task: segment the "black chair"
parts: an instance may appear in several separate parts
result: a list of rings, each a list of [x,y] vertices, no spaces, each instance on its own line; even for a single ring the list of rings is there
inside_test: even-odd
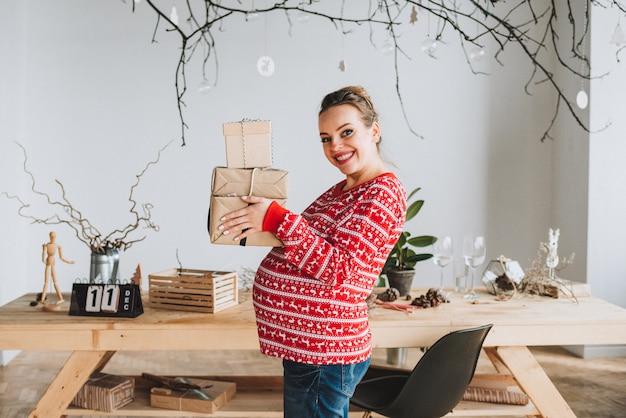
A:
[[[474,328],[454,331],[442,337],[428,349],[412,370],[406,372],[390,369],[370,368],[363,379],[357,386],[351,400],[352,404],[366,411],[363,417],[369,417],[372,411],[387,417],[396,418],[437,418],[446,415],[460,402],[473,377],[484,340],[492,327],[492,324]]]

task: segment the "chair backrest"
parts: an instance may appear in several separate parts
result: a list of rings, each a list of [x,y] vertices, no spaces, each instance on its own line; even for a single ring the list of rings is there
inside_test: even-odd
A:
[[[492,323],[479,327],[454,331],[442,337],[427,350],[411,372],[405,385],[391,405],[379,412],[386,416],[411,418],[416,417],[440,417],[451,411],[461,400],[474,374],[484,340],[492,327]]]

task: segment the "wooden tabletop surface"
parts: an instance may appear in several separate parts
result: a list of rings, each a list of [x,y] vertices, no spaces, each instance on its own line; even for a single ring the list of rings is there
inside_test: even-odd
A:
[[[410,314],[402,311],[379,308],[371,309],[370,320],[375,347],[416,347],[429,346],[441,336],[453,330],[491,323],[495,325],[485,341],[485,346],[504,346],[626,344],[626,309],[594,297],[580,297],[577,304],[573,299],[557,299],[535,296],[519,296],[501,303],[482,289],[480,303],[474,304],[453,293],[451,301],[434,308],[417,309]],[[144,302],[144,313],[136,318],[81,317],[68,315],[69,303],[64,303],[58,311],[44,313],[40,307],[31,307],[29,303],[35,299],[35,294],[28,294],[0,307],[0,349],[33,350],[185,350],[258,349],[258,342],[250,295],[244,291],[240,296],[241,304],[214,314],[188,312],[149,308]],[[415,289],[412,293],[413,297],[423,294],[426,289]]]

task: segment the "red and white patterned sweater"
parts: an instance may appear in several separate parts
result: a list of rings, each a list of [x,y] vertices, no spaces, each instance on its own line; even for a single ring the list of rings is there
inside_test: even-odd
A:
[[[406,208],[406,193],[400,181],[391,173],[386,173],[346,191],[342,191],[345,180],[326,191],[299,216],[279,206],[280,219],[276,223],[275,235],[284,242],[284,247],[273,248],[258,267],[253,290],[253,298],[261,350],[264,354],[293,361],[312,364],[354,364],[367,360],[371,354],[371,334],[368,322],[368,310],[365,300],[369,296],[390,251],[401,233],[404,224]]]

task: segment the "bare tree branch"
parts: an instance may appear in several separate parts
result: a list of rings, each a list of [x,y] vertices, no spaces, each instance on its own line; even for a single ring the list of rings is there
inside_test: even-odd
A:
[[[423,137],[413,130],[406,113],[403,99],[399,69],[399,56],[404,55],[397,29],[401,24],[417,22],[417,17],[423,15],[436,20],[438,25],[435,39],[440,42],[450,33],[457,34],[469,67],[474,74],[485,74],[474,69],[466,46],[481,48],[489,41],[499,46],[492,58],[502,66],[501,53],[510,48],[518,48],[531,65],[531,73],[523,89],[530,95],[530,85],[546,84],[556,96],[555,113],[541,140],[548,138],[563,104],[578,125],[589,133],[589,128],[580,117],[572,99],[565,93],[565,89],[549,69],[555,56],[559,66],[582,80],[592,80],[590,63],[584,45],[588,37],[590,8],[595,7],[615,10],[619,15],[626,15],[625,0],[583,0],[583,14],[574,10],[581,7],[581,0],[556,1],[516,0],[507,2],[500,0],[371,0],[361,8],[353,7],[350,15],[345,12],[345,0],[341,2],[340,15],[322,11],[322,4],[332,10],[333,0],[289,0],[275,1],[265,7],[255,7],[254,2],[209,0],[185,0],[188,30],[173,20],[154,0],[145,0],[157,17],[152,40],[155,42],[161,20],[167,23],[166,31],[175,33],[180,37],[181,51],[175,70],[175,84],[179,117],[181,124],[181,139],[184,146],[187,126],[184,116],[184,97],[187,92],[185,68],[196,53],[202,53],[202,76],[207,80],[206,65],[210,58],[215,59],[215,84],[218,70],[215,39],[212,34],[215,25],[220,29],[228,20],[236,16],[260,15],[282,10],[291,30],[291,12],[330,21],[343,36],[351,31],[345,29],[346,25],[369,25],[371,44],[373,28],[380,27],[387,31],[393,43],[396,93],[409,130],[417,137]],[[569,26],[557,25],[557,19],[562,10],[566,13]],[[570,39],[568,57],[562,51],[562,39]],[[618,45],[615,61],[620,62],[619,54],[626,46]],[[592,78],[601,78],[607,74],[603,74]],[[405,14],[411,13],[410,20]]]

